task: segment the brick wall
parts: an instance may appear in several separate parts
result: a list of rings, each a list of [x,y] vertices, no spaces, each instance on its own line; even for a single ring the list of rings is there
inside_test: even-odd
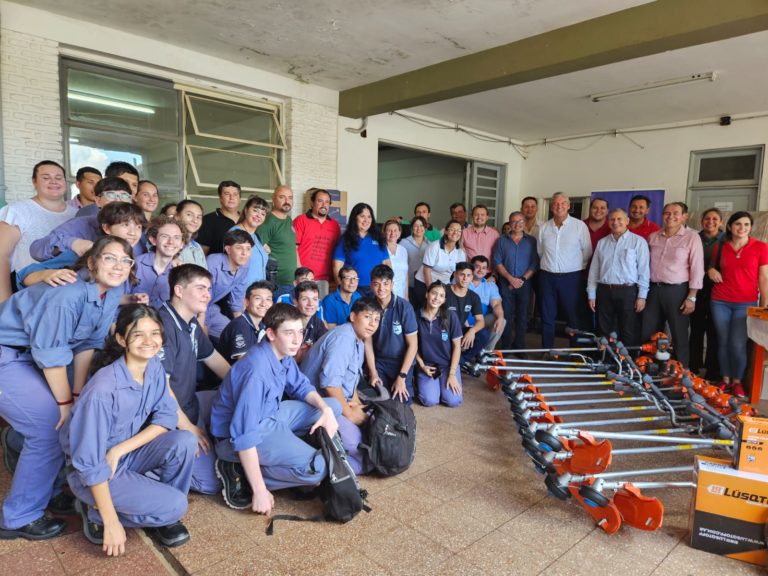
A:
[[[4,167],[7,201],[29,197],[34,193],[31,183],[31,169],[38,160],[47,159],[63,162],[62,138],[59,94],[58,43],[29,35],[3,29],[0,39],[0,82],[2,86],[2,125],[4,145]]]
[[[304,192],[311,187],[319,187],[336,188],[337,176],[337,143],[338,115],[335,109],[298,99],[292,99],[286,103],[286,136],[289,149],[284,169],[286,181],[293,189],[295,198],[294,215],[302,213],[304,202]]]

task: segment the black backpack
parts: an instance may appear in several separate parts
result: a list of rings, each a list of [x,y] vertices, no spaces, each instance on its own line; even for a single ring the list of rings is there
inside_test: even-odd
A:
[[[274,521],[279,520],[319,522],[325,520],[333,520],[344,523],[353,519],[362,510],[371,511],[365,502],[368,492],[361,488],[356,475],[348,463],[345,450],[337,432],[332,439],[324,427],[319,427],[309,439],[310,444],[318,448],[326,463],[327,473],[318,488],[318,494],[323,504],[323,515],[304,517],[293,515],[279,514],[272,517],[266,528],[266,534],[270,536],[274,534]]]
[[[384,476],[394,476],[406,470],[412,463],[415,455],[416,433],[416,421],[414,413],[410,406],[398,400],[389,399],[371,402],[368,406],[370,413],[363,430],[363,441],[359,446],[364,455],[369,466]]]

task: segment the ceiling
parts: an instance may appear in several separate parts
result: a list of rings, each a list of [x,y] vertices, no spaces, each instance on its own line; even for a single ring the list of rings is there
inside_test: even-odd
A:
[[[314,0],[310,3],[299,0],[268,1],[258,0],[132,0],[68,0],[22,0],[18,3],[116,28],[166,42],[331,89],[344,90],[646,3],[642,0],[430,0]],[[768,31],[667,52],[412,108],[421,114],[524,141],[591,132],[764,111],[768,110]],[[591,102],[587,95],[711,70],[717,72],[716,82],[672,87],[597,103]]]

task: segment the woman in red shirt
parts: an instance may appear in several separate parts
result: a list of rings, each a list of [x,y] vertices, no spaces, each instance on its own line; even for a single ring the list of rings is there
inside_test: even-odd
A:
[[[746,396],[741,382],[747,363],[747,330],[746,319],[747,307],[755,305],[759,297],[759,306],[765,306],[768,299],[768,244],[749,237],[753,221],[748,212],[739,211],[730,216],[727,223],[725,241],[717,244],[713,251],[707,274],[714,284],[712,291],[712,315],[719,343],[718,355],[722,376],[721,389],[731,388],[731,392],[740,397]]]

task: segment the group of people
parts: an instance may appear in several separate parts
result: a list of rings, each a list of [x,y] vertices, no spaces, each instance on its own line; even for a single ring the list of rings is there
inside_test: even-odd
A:
[[[537,199],[528,197],[499,232],[490,225],[487,206],[473,206],[469,223],[463,203],[451,205],[451,218],[441,230],[430,223],[431,206],[419,201],[409,224],[396,217],[378,227],[372,206],[360,202],[352,208],[344,232],[330,215],[331,195],[325,189],[309,189],[310,209],[293,220],[293,190],[277,186],[269,204],[258,195],[243,201],[238,183],[224,180],[218,187],[220,207],[207,215],[192,198],[159,208],[158,188],[129,164],[115,161],[104,172],[84,167],[76,175],[77,195],[67,202],[65,170],[55,161],[42,161],[33,168],[34,197],[0,209],[0,417],[9,424],[0,435],[6,465],[15,473],[0,520],[0,538],[48,539],[63,533],[64,522],[43,512],[81,514],[85,536],[112,556],[125,553],[125,527],[144,527],[165,546],[183,545],[190,537],[182,522],[189,490],[223,494],[227,506],[268,514],[273,509],[273,490],[317,486],[327,472],[325,460],[304,438],[319,426],[339,435],[355,473],[366,474],[371,468],[360,448],[372,396],[458,408],[462,402],[462,367],[495,346],[523,350],[532,299],[539,303],[544,347],[553,347],[558,307],[570,325],[618,333],[627,344],[635,344],[669,322],[678,359],[688,364],[688,317],[714,329],[723,344],[718,350],[723,383],[738,389],[744,369],[742,326],[746,305],[764,299],[768,247],[749,237],[751,218],[745,212],[732,215],[723,238],[719,237],[719,212],[706,212],[701,236],[686,227],[686,205],[674,202],[664,207],[664,227],[656,230],[645,217],[651,201],[639,195],[626,211],[594,199],[586,222],[570,216],[567,196],[552,197],[552,220],[539,222]]]

